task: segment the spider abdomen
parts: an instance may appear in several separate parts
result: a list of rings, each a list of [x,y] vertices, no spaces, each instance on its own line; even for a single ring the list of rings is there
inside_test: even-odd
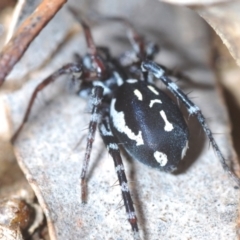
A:
[[[184,119],[177,105],[163,92],[154,86],[139,80],[131,79],[125,82],[119,89],[111,102],[110,113],[110,124],[113,132],[119,142],[132,157],[149,166],[157,168],[166,171],[172,171],[177,167],[178,163],[184,156],[188,145],[188,129]]]

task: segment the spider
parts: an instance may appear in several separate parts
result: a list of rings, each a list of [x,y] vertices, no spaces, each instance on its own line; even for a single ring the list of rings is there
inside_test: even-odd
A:
[[[28,118],[36,97],[39,92],[63,74],[71,74],[74,80],[80,81],[80,87],[78,94],[82,97],[90,98],[91,108],[91,119],[89,125],[86,148],[81,173],[81,198],[83,203],[87,203],[87,184],[86,177],[92,148],[97,127],[109,153],[113,159],[128,219],[132,229],[134,239],[140,239],[138,223],[120,152],[119,143],[130,156],[148,166],[167,172],[173,172],[185,155],[188,145],[189,131],[183,116],[177,105],[162,91],[154,85],[154,81],[158,79],[173,93],[175,97],[183,103],[190,114],[196,117],[210,142],[225,171],[240,185],[240,180],[232,172],[228,166],[209,128],[201,111],[168,76],[167,73],[171,75],[171,71],[153,61],[155,55],[158,51],[157,46],[150,42],[146,42],[126,20],[118,17],[109,17],[104,20],[120,21],[124,23],[129,31],[129,38],[134,50],[123,53],[118,59],[112,57],[108,49],[96,46],[92,37],[90,29],[84,20],[78,16],[75,10],[70,10],[82,26],[87,43],[88,53],[82,57],[77,54],[77,62],[67,64],[52,74],[40,83],[33,92],[21,125],[13,136],[12,141],[16,139]]]

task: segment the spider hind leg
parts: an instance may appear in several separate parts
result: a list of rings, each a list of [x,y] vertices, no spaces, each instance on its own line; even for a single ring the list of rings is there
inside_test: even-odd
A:
[[[67,74],[72,74],[74,80],[75,78],[78,79],[82,74],[82,65],[80,64],[70,63],[68,64],[67,64],[62,67],[49,76],[37,85],[32,95],[28,104],[28,106],[21,124],[18,128],[14,134],[11,139],[11,142],[14,143],[14,142],[20,133],[24,125],[27,121],[28,119],[32,108],[38,93],[40,92],[51,83],[55,81],[56,79],[62,75]]]
[[[99,125],[99,130],[102,138],[114,162],[114,164],[118,179],[120,185],[125,208],[127,213],[129,223],[130,223],[132,230],[134,234],[134,238],[135,240],[140,239],[139,234],[137,219],[134,207],[133,202],[129,188],[127,178],[126,176],[124,167],[119,148],[117,142],[118,142],[116,138],[113,134],[110,127],[109,121],[109,117],[106,113]]]

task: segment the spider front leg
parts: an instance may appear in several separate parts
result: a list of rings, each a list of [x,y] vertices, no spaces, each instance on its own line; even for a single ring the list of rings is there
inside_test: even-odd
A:
[[[134,208],[132,199],[128,184],[128,183],[125,172],[124,167],[117,142],[118,142],[116,138],[113,134],[110,128],[109,121],[109,116],[104,116],[103,121],[99,124],[99,128],[101,136],[114,162],[115,168],[118,178],[119,183],[121,188],[123,200],[124,200],[124,204],[127,214],[129,223],[131,224],[132,230],[134,234],[134,238],[135,240],[140,239],[138,227],[136,214]]]
[[[165,74],[165,72],[157,63],[147,60],[142,62],[142,70],[145,71],[151,72],[156,78],[160,79],[173,94],[184,104],[188,111],[190,115],[194,115],[197,119],[203,129],[209,140],[212,146],[218,157],[223,168],[229,175],[229,176],[233,178],[239,187],[240,187],[240,179],[232,172],[230,168],[227,164],[225,159],[216,142],[213,136],[211,131],[206,122],[205,118],[202,113],[198,106],[195,105],[187,96],[187,95],[182,92],[175,83],[170,80]]]
[[[103,88],[99,86],[95,86],[92,90],[92,108],[91,119],[89,125],[89,130],[87,139],[87,143],[84,160],[83,163],[81,175],[81,198],[83,203],[86,203],[87,195],[87,189],[86,176],[87,170],[89,163],[92,147],[92,145],[94,141],[96,130],[100,117],[99,118],[100,114],[99,113],[102,101],[103,95]]]
[[[82,74],[82,66],[78,64],[70,63],[63,66],[63,67],[56,71],[40,83],[37,86],[32,94],[31,98],[30,100],[26,111],[22,122],[18,129],[17,130],[12,137],[11,140],[12,144],[14,142],[22,129],[24,125],[27,121],[31,110],[38,93],[39,92],[41,91],[47,86],[55,80],[60,76],[66,74],[72,74],[73,76],[74,77],[79,78]]]

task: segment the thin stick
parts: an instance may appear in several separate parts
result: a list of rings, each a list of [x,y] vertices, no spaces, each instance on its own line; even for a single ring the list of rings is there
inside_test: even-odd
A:
[[[67,1],[68,0],[43,0],[42,2],[36,9],[21,25],[8,43],[3,49],[3,50],[0,54],[0,86],[2,85],[6,77],[11,71],[14,66],[22,56],[30,44],[33,40],[40,32],[44,27],[54,16]]]

